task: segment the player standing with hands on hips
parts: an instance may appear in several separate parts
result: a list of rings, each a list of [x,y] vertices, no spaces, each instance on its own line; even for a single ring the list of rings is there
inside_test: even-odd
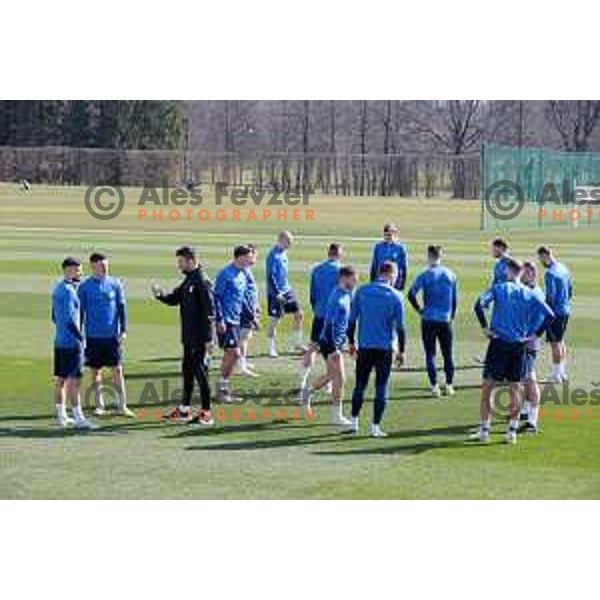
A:
[[[448,396],[454,395],[453,381],[455,369],[453,355],[453,336],[452,323],[455,317],[458,303],[457,282],[455,274],[449,269],[441,264],[443,251],[440,245],[429,245],[427,251],[428,267],[418,275],[410,289],[408,299],[413,307],[421,317],[421,325],[422,339],[426,360],[426,367],[431,387],[432,396],[441,397],[441,391],[437,381],[436,356],[436,349],[438,342],[443,356],[446,384],[444,393]],[[418,293],[422,293],[423,306],[418,305]]]

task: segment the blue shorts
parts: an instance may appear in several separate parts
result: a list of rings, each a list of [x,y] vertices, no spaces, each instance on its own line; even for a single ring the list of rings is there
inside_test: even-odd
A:
[[[492,338],[489,343],[485,359],[483,371],[483,379],[490,379],[497,382],[519,382],[523,379],[525,370],[525,344],[521,342],[508,342],[498,338]]]
[[[341,349],[337,347],[333,342],[325,338],[321,338],[318,343],[319,345],[319,350],[324,359],[327,359],[329,355],[341,350]]]
[[[239,348],[240,344],[240,325],[226,323],[226,329],[224,333],[218,333],[218,339],[219,347],[224,350],[228,349],[232,349]]]
[[[323,317],[314,316],[312,321],[310,338],[311,342],[319,343],[325,320]]]
[[[58,348],[54,347],[54,376],[64,379],[71,378],[82,378],[83,356],[82,348]]]
[[[242,311],[240,318],[240,329],[258,329],[258,325],[256,315],[254,312],[244,308]]]
[[[299,312],[300,308],[294,291],[291,289],[283,294],[283,301],[279,302],[275,296],[270,295],[268,298],[268,312],[269,316],[280,319],[285,314],[291,314]]]
[[[550,320],[546,328],[546,338],[548,342],[553,343],[561,342],[564,338],[565,333],[569,319],[569,315],[565,315],[561,316],[556,316]]]
[[[120,365],[122,360],[121,351],[121,346],[117,338],[87,338],[85,348],[85,362],[86,366],[97,369],[104,367],[115,367]]]
[[[538,352],[536,349],[526,347],[525,351],[525,355],[523,369],[523,379],[526,381],[535,379],[536,371],[535,369]]]

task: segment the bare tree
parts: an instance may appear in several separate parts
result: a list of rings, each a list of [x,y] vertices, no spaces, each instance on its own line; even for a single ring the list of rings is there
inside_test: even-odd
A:
[[[600,100],[565,100],[558,101],[552,100],[547,102],[547,116],[560,135],[564,149],[568,151],[587,151],[589,147],[589,142],[592,134],[600,119]]]
[[[493,139],[497,131],[512,121],[514,108],[513,103],[495,102],[488,102],[477,100],[430,101],[415,102],[403,112],[413,132],[430,138],[433,143],[433,149],[448,153],[452,156],[453,197],[466,197],[467,188],[464,155],[475,150],[483,139]]]

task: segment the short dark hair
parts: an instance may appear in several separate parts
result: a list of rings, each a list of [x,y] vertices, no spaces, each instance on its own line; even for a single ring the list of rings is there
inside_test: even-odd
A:
[[[502,238],[497,237],[499,238],[495,238],[492,242],[492,246],[500,248],[504,250],[507,250],[509,246],[507,242]]]
[[[542,245],[538,247],[537,252],[538,256],[543,254],[544,255],[551,255],[552,251],[550,247]]]
[[[328,254],[330,256],[335,255],[339,255],[343,247],[342,244],[338,243],[332,243],[329,245]]]
[[[181,246],[176,250],[175,255],[177,257],[182,257],[188,260],[196,261],[196,252],[192,247],[188,246]]]
[[[254,252],[254,248],[248,245],[238,245],[234,247],[234,258],[237,258],[245,256]]]
[[[89,259],[90,263],[95,263],[103,261],[107,259],[106,255],[102,253],[98,252],[95,252],[90,255]]]
[[[434,244],[427,246],[427,250],[428,256],[432,258],[438,260],[441,256],[443,251],[443,247],[440,245]]]
[[[81,266],[81,261],[73,257],[68,256],[70,257],[65,257],[61,264],[62,269],[75,266]]]
[[[397,225],[393,222],[389,222],[384,225],[383,230],[385,232],[396,232],[399,230],[398,229]]]
[[[507,269],[508,269],[518,274],[522,269],[522,265],[520,262],[513,258],[509,258],[506,263]]]
[[[525,261],[521,264],[523,269],[528,269],[534,271],[537,275],[538,269],[536,263],[532,261]]]
[[[341,267],[339,273],[339,277],[351,277],[356,275],[357,273],[356,269],[353,266],[347,265]]]
[[[378,274],[381,275],[387,275],[394,272],[397,269],[396,264],[390,261],[384,261],[380,266],[378,270]]]

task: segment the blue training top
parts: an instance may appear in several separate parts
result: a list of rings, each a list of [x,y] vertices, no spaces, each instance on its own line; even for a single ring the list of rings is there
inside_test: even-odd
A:
[[[352,296],[352,292],[345,290],[340,287],[336,287],[331,293],[327,303],[324,320],[324,323],[320,338],[321,342],[331,344],[337,349],[341,349],[346,340],[351,309]]]
[[[82,343],[80,303],[75,286],[74,282],[65,279],[57,284],[54,289],[52,295],[52,321],[55,325],[55,330],[54,346],[57,348],[63,348],[67,349],[79,347]]]
[[[326,260],[316,265],[312,270],[310,284],[310,302],[313,309],[314,316],[320,318],[325,317],[327,303],[332,292],[336,289],[339,277],[340,267],[340,261],[336,260]]]
[[[378,280],[372,283],[367,284],[359,288],[355,295],[352,303],[350,319],[351,326],[358,321],[358,348],[392,350],[395,331],[403,331],[404,323],[404,310],[402,293],[382,280]]]
[[[110,276],[99,278],[93,276],[88,278],[77,288],[80,301],[84,328],[86,338],[114,338],[127,331],[127,311],[125,295],[119,280]]]
[[[239,325],[241,314],[244,303],[248,279],[246,270],[237,266],[232,262],[218,273],[215,281],[214,292],[216,319],[217,323],[221,323]]]
[[[421,291],[423,295],[423,306],[420,311],[421,316],[423,320],[439,322],[449,322],[453,319],[456,312],[458,303],[457,280],[456,276],[449,268],[439,265],[432,265],[419,274],[410,289],[409,294],[409,300],[413,306],[418,306],[417,296]]]
[[[288,263],[287,252],[276,245],[269,252],[266,259],[266,267],[267,293],[269,297],[274,297],[290,290],[288,275]]]

